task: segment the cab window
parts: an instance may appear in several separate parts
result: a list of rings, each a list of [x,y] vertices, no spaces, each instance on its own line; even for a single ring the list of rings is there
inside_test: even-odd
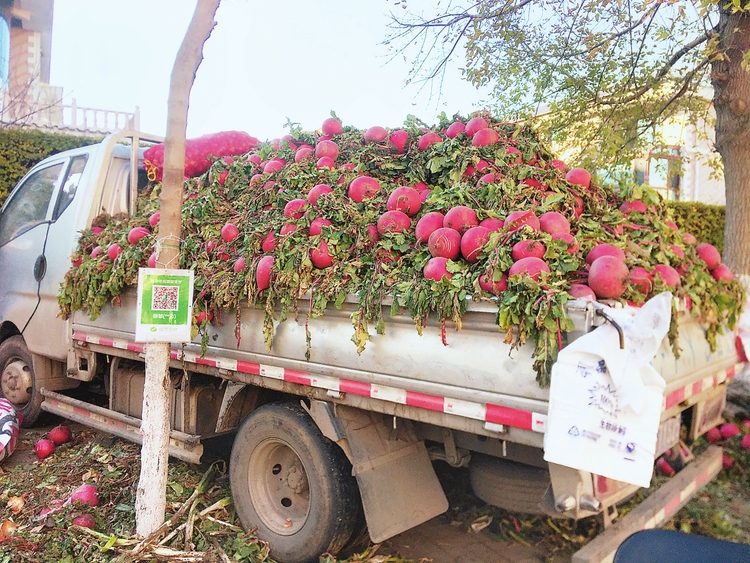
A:
[[[73,200],[79,184],[88,157],[86,154],[72,158],[68,170],[62,183],[62,187],[60,191],[54,213],[52,219],[53,221],[57,220]]]
[[[28,177],[9,199],[0,215],[0,247],[16,237],[41,223],[45,222],[51,199],[65,163],[59,163],[40,170]]]

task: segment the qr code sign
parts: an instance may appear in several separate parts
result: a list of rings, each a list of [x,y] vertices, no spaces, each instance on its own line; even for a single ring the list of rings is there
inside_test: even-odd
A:
[[[157,286],[153,286],[152,299],[152,310],[170,311],[174,311],[178,310],[179,290],[179,286]]]

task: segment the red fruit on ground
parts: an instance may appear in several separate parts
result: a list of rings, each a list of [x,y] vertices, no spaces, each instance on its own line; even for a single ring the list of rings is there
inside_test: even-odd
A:
[[[341,122],[337,119],[333,117],[325,119],[322,125],[321,129],[324,135],[332,136],[340,134],[343,130]]]
[[[482,129],[476,132],[472,138],[472,145],[476,147],[481,147],[493,145],[499,141],[499,136],[497,132],[493,129],[488,128],[486,129]]]
[[[319,158],[316,164],[316,169],[320,170],[324,169],[328,169],[332,170],[335,169],[335,163],[333,158],[327,156]]]
[[[69,500],[71,504],[76,502],[93,507],[97,506],[99,503],[98,495],[96,486],[89,484],[83,484],[76,488],[71,495]]]
[[[419,150],[424,151],[428,149],[432,145],[442,142],[442,139],[439,134],[432,132],[428,132],[420,137],[418,142],[418,146]]]
[[[299,163],[313,154],[313,149],[309,147],[300,147],[295,153],[295,158],[294,156],[295,163]]]
[[[379,192],[381,188],[379,181],[374,178],[367,176],[359,176],[350,183],[348,190],[349,197],[356,203],[361,203],[364,199],[371,198]]]
[[[511,254],[514,261],[517,261],[529,257],[535,257],[541,259],[543,259],[546,249],[545,245],[541,241],[535,240],[523,240],[515,244],[512,248]]]
[[[329,220],[322,217],[316,217],[311,223],[309,229],[309,235],[313,236],[321,234],[323,226],[330,226],[333,224]]]
[[[304,214],[304,208],[307,202],[303,199],[298,198],[290,200],[285,206],[283,214],[287,217],[293,219],[300,219]]]
[[[259,291],[266,289],[270,286],[271,274],[274,261],[274,257],[266,255],[260,258],[256,267],[256,283]]]
[[[55,446],[58,446],[68,442],[72,439],[72,432],[68,427],[63,425],[59,425],[50,430],[48,436],[50,441],[52,441]]]
[[[419,219],[415,228],[415,235],[418,241],[426,243],[432,233],[443,226],[444,216],[441,212],[429,212]]]
[[[529,275],[533,280],[538,280],[542,272],[550,272],[549,267],[545,261],[536,257],[526,257],[513,263],[509,271],[509,277],[515,275]]]
[[[382,235],[393,232],[393,233],[406,232],[411,228],[411,220],[407,214],[401,211],[394,210],[392,211],[387,211],[378,219],[377,224],[378,233]]]
[[[231,242],[236,239],[239,235],[239,230],[236,225],[231,223],[227,223],[222,227],[221,232],[221,237],[224,242]]]
[[[503,273],[498,281],[494,281],[493,278],[485,274],[481,274],[478,280],[480,288],[486,292],[498,295],[507,289],[507,276]]]
[[[307,199],[308,203],[313,206],[316,206],[318,198],[325,194],[333,192],[333,189],[329,185],[325,184],[317,184],[308,192]]]
[[[435,281],[441,281],[444,277],[449,280],[451,279],[452,275],[447,269],[447,263],[448,259],[444,257],[433,257],[428,260],[423,270],[423,274],[425,278],[434,280]]]
[[[559,233],[570,233],[570,224],[566,217],[560,213],[553,211],[542,214],[539,218],[540,228],[542,232],[548,233],[552,235]]]
[[[234,262],[233,269],[234,273],[239,273],[245,269],[245,259],[244,257],[240,257]]]
[[[393,190],[390,195],[387,202],[387,209],[390,211],[398,210],[403,212],[410,216],[413,216],[418,213],[421,207],[421,199],[420,192],[414,188],[405,186],[401,186]]]
[[[625,260],[625,254],[623,250],[609,243],[603,243],[594,247],[587,255],[585,260],[587,264],[592,264],[597,259],[603,256],[612,256],[624,262]]]
[[[624,261],[611,255],[604,255],[594,260],[589,269],[588,284],[597,296],[599,298],[619,298],[626,290],[626,281],[629,274],[629,271]]]
[[[586,169],[580,168],[574,168],[569,170],[566,174],[565,178],[569,183],[581,186],[585,188],[589,188],[591,181],[591,175]]]
[[[671,266],[663,264],[659,264],[654,267],[654,277],[659,276],[668,287],[676,287],[680,286],[681,282],[679,273]]]
[[[722,263],[710,272],[716,281],[723,280],[732,280],[736,277],[726,265]]]
[[[528,210],[530,211],[514,211],[504,220],[504,227],[515,231],[519,229],[524,225],[529,226],[532,230],[539,231],[540,229],[540,225],[539,220],[534,213],[535,212]]]
[[[317,143],[315,150],[315,155],[317,158],[328,157],[334,161],[338,157],[339,151],[338,145],[334,142],[329,140],[322,140]]]
[[[713,270],[719,266],[722,263],[720,254],[714,246],[708,243],[700,243],[695,248],[699,257],[707,266],[709,270]]]
[[[55,452],[55,444],[51,440],[45,439],[41,439],[36,442],[35,447],[35,453],[40,460],[44,460]]]
[[[95,520],[93,516],[89,514],[82,514],[73,519],[72,525],[91,529],[95,529]]]
[[[378,126],[373,126],[368,129],[364,134],[364,138],[366,142],[374,142],[379,143],[386,139],[388,135],[387,131],[385,128]]]
[[[317,248],[310,248],[310,255],[311,261],[316,268],[323,269],[331,266],[333,262],[333,258],[329,252],[328,246],[326,240],[321,240]]]
[[[459,205],[452,208],[446,212],[443,225],[444,227],[451,228],[457,231],[462,235],[470,228],[480,225],[479,224],[476,213],[473,209],[466,206]]]
[[[478,255],[484,246],[488,242],[490,232],[487,228],[480,226],[476,226],[468,229],[461,238],[460,245],[461,253],[466,260],[471,263],[475,263],[478,259]]]
[[[262,243],[262,252],[271,252],[275,249],[276,241],[274,232],[270,231],[266,236]]]
[[[584,284],[572,284],[568,292],[574,299],[588,299],[596,302],[596,295],[592,289],[588,285]]]
[[[450,125],[447,129],[445,133],[448,138],[452,139],[465,131],[465,126],[461,121],[456,121]]]
[[[389,140],[395,147],[399,153],[405,152],[406,145],[408,141],[408,133],[403,130],[396,130],[391,133]]]
[[[283,168],[284,164],[283,160],[274,159],[267,162],[263,167],[263,172],[266,174],[271,174],[279,171]]]
[[[432,232],[428,239],[428,248],[432,257],[441,257],[449,259],[456,259],[460,255],[461,247],[461,235],[454,229],[446,227],[441,227]]]
[[[468,121],[465,127],[464,132],[467,136],[472,137],[480,130],[488,128],[488,123],[483,118],[479,117],[475,117]]]

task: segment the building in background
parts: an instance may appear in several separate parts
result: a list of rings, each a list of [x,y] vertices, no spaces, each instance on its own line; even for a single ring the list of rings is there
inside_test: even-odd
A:
[[[22,126],[75,134],[91,135],[104,134],[128,128],[138,129],[138,108],[132,113],[81,107],[77,106],[75,99],[66,99],[62,87],[49,85],[51,60],[52,26],[55,0],[0,0],[0,126]]]

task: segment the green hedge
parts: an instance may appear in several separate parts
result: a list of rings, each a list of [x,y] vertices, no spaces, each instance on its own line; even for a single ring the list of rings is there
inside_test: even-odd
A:
[[[17,128],[0,129],[0,205],[4,202],[8,194],[26,172],[38,162],[50,155],[74,148],[99,142],[100,138],[84,137]]]
[[[699,242],[708,242],[715,246],[719,252],[723,252],[725,217],[725,207],[694,202],[669,202],[668,206],[672,209],[675,223],[683,230],[689,232],[695,236]]]

